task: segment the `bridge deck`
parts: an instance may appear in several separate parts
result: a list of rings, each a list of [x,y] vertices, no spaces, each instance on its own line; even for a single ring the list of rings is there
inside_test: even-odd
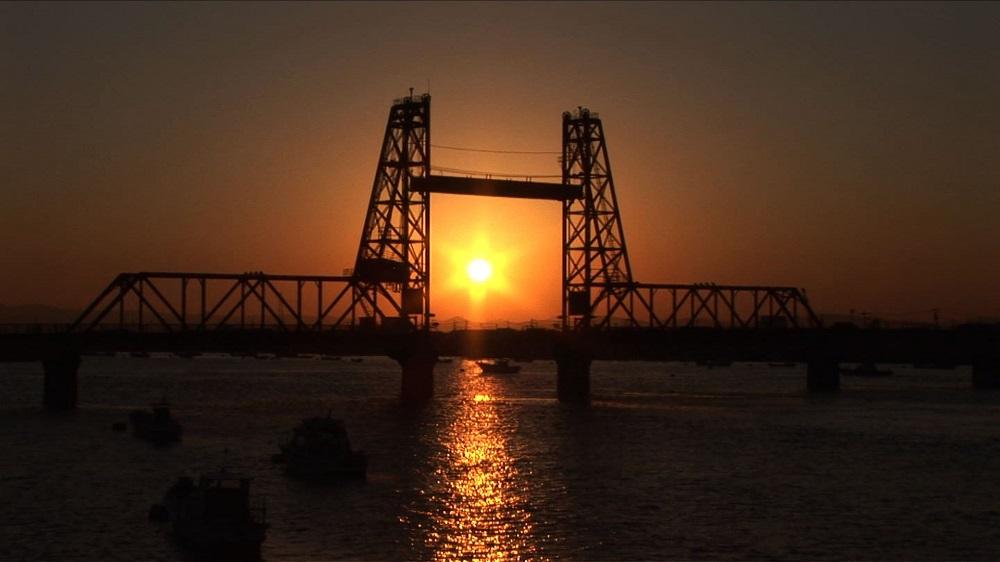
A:
[[[737,361],[809,361],[815,359],[849,362],[926,363],[972,364],[983,361],[996,361],[1000,352],[1000,329],[990,326],[951,330],[919,329],[879,330],[843,329],[738,329],[687,328],[668,330],[611,330],[583,335],[543,329],[430,332],[431,344],[441,356],[553,358],[555,349],[568,337],[585,337],[586,347],[595,359],[634,360],[682,360],[725,359]],[[388,348],[411,335],[378,331],[339,330],[288,332],[277,330],[234,330],[217,331],[154,332],[110,331],[73,334],[0,334],[0,361],[35,361],[66,350],[84,353],[143,351],[154,352],[240,352],[317,353],[351,355],[385,355]]]

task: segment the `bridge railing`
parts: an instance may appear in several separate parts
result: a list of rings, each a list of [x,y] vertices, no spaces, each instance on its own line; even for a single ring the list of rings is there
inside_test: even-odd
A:
[[[271,275],[261,272],[234,274],[140,272],[119,274],[66,330],[77,333],[101,330],[164,331],[247,329],[270,329],[284,331],[317,331],[356,325],[358,321],[352,299],[353,278],[345,276],[313,276]]]

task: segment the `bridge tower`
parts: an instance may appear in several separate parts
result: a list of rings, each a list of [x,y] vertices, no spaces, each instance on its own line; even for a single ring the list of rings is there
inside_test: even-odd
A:
[[[430,176],[431,137],[430,132],[430,98],[428,94],[414,96],[411,89],[409,96],[394,101],[389,114],[353,274],[353,311],[362,315],[359,321],[361,326],[407,329],[413,327],[430,328],[430,199],[428,195],[411,189],[411,179]]]
[[[563,328],[610,327],[614,315],[626,317],[632,325],[636,324],[632,295],[633,281],[602,122],[597,114],[581,107],[576,112],[563,112],[562,141],[562,179],[564,185],[580,185],[583,195],[577,199],[566,199],[563,205],[563,296],[562,308]]]

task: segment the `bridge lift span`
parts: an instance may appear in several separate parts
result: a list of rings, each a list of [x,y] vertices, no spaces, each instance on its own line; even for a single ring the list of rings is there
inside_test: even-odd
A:
[[[803,291],[793,287],[723,286],[712,284],[644,284],[633,280],[602,121],[598,115],[584,108],[562,114],[561,183],[431,175],[430,95],[411,96],[397,100],[391,108],[356,265],[357,285],[355,305],[365,310],[360,316],[382,325],[400,323],[426,328],[430,327],[430,228],[431,194],[453,194],[537,199],[561,202],[563,210],[562,249],[562,317],[564,330],[606,329],[615,327],[666,328],[686,326],[736,327],[786,326],[791,327],[814,327],[820,324]]]

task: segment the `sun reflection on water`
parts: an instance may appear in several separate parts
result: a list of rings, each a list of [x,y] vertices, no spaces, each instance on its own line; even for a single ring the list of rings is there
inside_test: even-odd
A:
[[[430,511],[431,527],[424,536],[425,546],[434,553],[434,560],[518,560],[537,556],[531,517],[527,510],[526,483],[518,472],[508,439],[509,428],[498,413],[498,398],[502,393],[497,380],[480,376],[475,369],[467,368],[458,373],[460,402],[446,425],[439,433],[443,457],[435,469],[436,486],[431,491],[433,497]]]

